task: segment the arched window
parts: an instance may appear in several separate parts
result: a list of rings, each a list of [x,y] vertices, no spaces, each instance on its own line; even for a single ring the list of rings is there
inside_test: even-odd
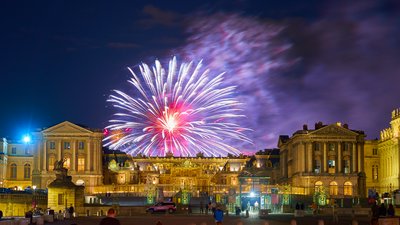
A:
[[[17,166],[14,162],[12,165],[11,163],[10,170],[11,168],[11,173],[10,175],[11,179],[16,179],[17,177]]]
[[[323,184],[321,181],[317,181],[315,184],[315,192],[320,192],[322,188]]]
[[[348,181],[344,183],[344,195],[350,196],[353,195],[353,186],[351,182],[349,181]]]
[[[29,165],[28,163],[24,165],[24,179],[30,179],[31,175],[30,177],[31,174],[30,171],[31,173],[31,168],[30,163]]]
[[[338,186],[337,182],[333,181],[330,183],[330,195],[338,195]]]

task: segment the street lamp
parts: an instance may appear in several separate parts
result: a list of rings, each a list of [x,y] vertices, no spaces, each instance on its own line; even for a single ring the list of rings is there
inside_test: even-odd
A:
[[[32,138],[28,135],[25,135],[23,138],[23,142],[26,144],[30,143],[31,139]]]
[[[34,185],[32,186],[33,190],[32,201],[32,207],[34,211],[35,209],[37,204],[36,201],[35,195],[35,191],[37,187],[38,186]]]

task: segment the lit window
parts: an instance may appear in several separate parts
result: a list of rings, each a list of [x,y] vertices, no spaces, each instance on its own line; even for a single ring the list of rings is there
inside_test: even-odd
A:
[[[11,169],[11,176],[9,176],[13,179],[16,179],[17,177],[17,166],[14,162],[13,165],[12,163],[10,167]]]
[[[328,163],[329,171],[327,172],[331,173],[335,173],[335,160],[328,160]]]
[[[49,148],[53,150],[55,149],[55,143],[56,142],[52,141],[50,142],[49,143]]]
[[[353,194],[352,183],[349,181],[348,181],[344,183],[344,195],[351,196]]]
[[[24,179],[29,179],[30,178],[31,166],[29,164],[25,164],[24,167]]]
[[[79,157],[78,160],[78,171],[84,171],[85,169],[85,159],[83,157]]]
[[[330,184],[330,195],[338,195],[338,184],[334,181],[333,180]]]
[[[83,148],[84,150],[85,145],[86,144],[82,141],[81,140],[78,144],[78,149],[82,150]]]
[[[54,157],[50,157],[49,160],[48,164],[49,163],[48,165],[49,171],[55,170],[54,169],[55,158]]]
[[[315,192],[319,192],[322,191],[323,183],[321,181],[317,181],[315,184]]]
[[[65,159],[64,166],[65,168],[70,169],[71,162],[70,157],[66,157]]]
[[[12,151],[11,154],[16,154],[17,152],[17,151],[16,147],[12,147]]]
[[[70,149],[70,142],[64,142],[64,149]]]
[[[346,174],[350,173],[350,160],[346,160],[342,161],[344,162],[344,173]]]

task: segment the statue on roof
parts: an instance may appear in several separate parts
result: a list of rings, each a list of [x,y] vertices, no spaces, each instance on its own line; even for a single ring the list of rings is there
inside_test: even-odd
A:
[[[68,179],[67,173],[68,171],[68,169],[64,167],[64,162],[67,160],[63,159],[60,159],[62,160],[57,160],[55,161],[53,171],[54,171],[56,175],[56,179],[59,180],[64,180]]]

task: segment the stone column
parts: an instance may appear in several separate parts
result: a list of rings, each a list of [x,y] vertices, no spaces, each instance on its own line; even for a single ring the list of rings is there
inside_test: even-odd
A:
[[[76,159],[77,153],[77,143],[76,145],[77,140],[72,140],[72,150],[71,165],[71,171],[76,171],[77,165],[77,157]]]
[[[98,173],[100,173],[101,175],[102,171],[101,173],[102,169],[102,161],[103,163],[102,158],[103,154],[102,153],[102,143],[100,138],[98,141],[99,148],[98,151],[99,156],[98,157]]]
[[[95,172],[97,172],[96,169],[97,171],[98,157],[98,148],[97,139],[94,139],[93,144],[93,151],[92,149],[93,156],[93,163],[92,168],[91,170]]]
[[[356,147],[356,143],[353,143],[352,149],[351,160],[352,158],[351,163],[351,172],[356,172],[357,170],[357,158]]]
[[[306,143],[304,142],[302,142],[301,145],[301,172],[304,172],[302,173],[306,172],[306,162],[307,158]]]
[[[92,151],[91,147],[92,141],[91,138],[88,142],[87,151],[87,171],[91,171],[91,160],[90,160],[92,156],[91,155],[91,151]]]
[[[43,158],[42,156],[43,164],[43,168],[42,166],[43,171],[47,171],[48,170],[47,161],[47,142],[48,144],[47,140],[44,140],[43,143]]]
[[[312,146],[311,142],[307,142],[309,143],[306,143],[307,159],[307,172],[314,172],[312,171],[313,167],[313,157]]]
[[[57,140],[57,146],[58,144],[57,153],[58,151],[57,155],[57,159],[60,160],[63,158],[62,153],[62,146],[63,148],[62,144],[62,140]]]
[[[39,154],[41,146],[41,141],[40,139],[38,140],[37,141],[35,152],[33,152],[33,165],[34,163],[33,167],[35,171],[39,171]]]
[[[359,143],[357,146],[358,158],[358,172],[363,172],[364,170],[364,145],[363,143]]]
[[[327,144],[325,141],[323,144],[323,172],[326,173],[327,171]]]
[[[342,162],[342,144],[343,144],[342,142],[338,142],[338,149],[337,160],[338,158],[337,167],[337,171],[338,173],[342,173],[343,172],[342,169],[343,169]]]

